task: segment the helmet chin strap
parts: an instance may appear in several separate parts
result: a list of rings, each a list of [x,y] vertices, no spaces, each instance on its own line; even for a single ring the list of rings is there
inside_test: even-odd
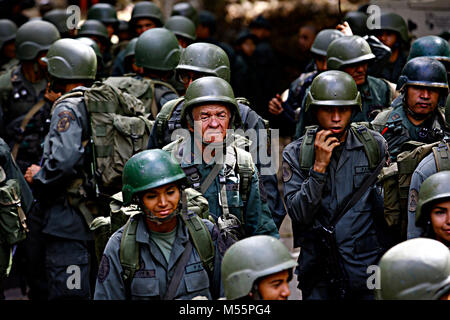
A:
[[[431,117],[433,113],[434,112],[431,112],[427,114],[420,114],[413,111],[412,111],[407,103],[406,99],[406,95],[404,94],[403,98],[403,102],[404,108],[407,114],[411,116],[413,119],[418,120],[424,120]]]
[[[146,219],[159,225],[160,225],[170,220],[180,212],[179,207],[166,217],[163,218],[157,217],[149,210],[148,209],[141,200],[139,203],[140,203],[141,210],[145,213],[145,217]]]

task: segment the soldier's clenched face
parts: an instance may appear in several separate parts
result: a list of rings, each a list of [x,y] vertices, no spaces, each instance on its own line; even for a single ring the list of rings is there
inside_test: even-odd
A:
[[[208,143],[221,142],[225,139],[226,133],[227,128],[228,130],[231,115],[229,108],[223,105],[217,104],[209,104],[207,105],[195,106],[192,111],[192,115],[194,122],[198,122],[201,123],[201,128],[202,132],[203,142]]]
[[[408,86],[406,93],[407,104],[410,110],[415,113],[418,114],[426,115],[434,111],[437,106],[439,98],[439,89],[430,87],[418,86]]]
[[[347,127],[350,122],[351,117],[352,113],[352,106],[318,106],[316,112],[316,117],[320,127],[326,130],[331,130],[334,136],[342,136]]]

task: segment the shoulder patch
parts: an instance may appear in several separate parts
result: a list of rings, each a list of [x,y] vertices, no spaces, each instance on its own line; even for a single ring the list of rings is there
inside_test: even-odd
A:
[[[60,118],[57,124],[57,131],[60,132],[64,132],[68,130],[70,126],[70,122],[75,120],[75,117],[71,111],[66,110],[59,113],[58,116]]]
[[[287,182],[291,179],[293,174],[292,170],[290,166],[287,162],[283,162],[283,172],[282,176],[283,178],[283,182]]]
[[[394,113],[391,117],[392,120],[396,120],[400,118],[400,115],[398,113]]]
[[[408,210],[412,212],[415,212],[416,210],[418,198],[418,192],[416,189],[412,189],[410,193],[409,194],[409,199]]]
[[[99,283],[103,283],[109,274],[110,268],[110,266],[109,259],[104,253],[101,259],[98,274],[97,278],[98,278]]]

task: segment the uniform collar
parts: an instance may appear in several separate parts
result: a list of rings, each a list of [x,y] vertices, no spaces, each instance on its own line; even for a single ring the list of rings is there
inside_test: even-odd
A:
[[[363,147],[363,145],[356,136],[350,128],[349,128],[345,143],[345,149],[347,150],[351,150],[361,148]]]

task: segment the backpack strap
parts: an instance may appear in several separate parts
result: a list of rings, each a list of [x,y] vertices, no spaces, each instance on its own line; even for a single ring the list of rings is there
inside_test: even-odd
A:
[[[251,154],[240,148],[234,147],[236,155],[238,173],[239,175],[239,182],[240,194],[244,202],[248,201],[248,196],[250,192],[252,177],[254,173],[254,169],[252,165],[252,161]]]
[[[156,128],[157,140],[159,146],[164,146],[165,130],[167,128],[169,128],[169,132],[175,130],[177,123],[171,123],[170,119],[180,103],[185,100],[183,97],[166,102],[159,112],[156,118],[155,124]],[[181,127],[179,123],[178,124]],[[179,118],[178,121],[179,122]]]
[[[151,87],[152,93],[152,100],[150,108],[151,113],[153,117],[153,119],[156,119],[158,114],[161,110],[158,110],[156,93],[155,85],[157,84],[165,87],[172,91],[174,93],[178,95],[177,91],[169,84],[162,81],[151,79],[147,79],[149,82]]]
[[[377,168],[381,158],[379,146],[377,142],[373,136],[369,131],[367,127],[359,123],[351,123],[351,129],[361,143],[363,144],[366,155],[368,159],[369,165],[370,170]]]
[[[450,170],[450,159],[449,144],[447,143],[442,142],[437,146],[432,148],[434,157],[436,163],[437,171],[440,172],[438,171]]]
[[[119,255],[120,262],[122,266],[123,270],[122,277],[125,285],[126,295],[128,299],[131,297],[131,282],[133,278],[135,273],[139,268],[139,246],[136,240],[136,235],[138,223],[138,219],[130,217],[124,227],[122,236],[120,244]]]
[[[305,135],[303,139],[302,143],[300,147],[300,169],[307,171],[314,165],[315,154],[314,150],[314,146],[315,136],[318,128],[317,124],[312,126],[307,126],[305,129]]]

